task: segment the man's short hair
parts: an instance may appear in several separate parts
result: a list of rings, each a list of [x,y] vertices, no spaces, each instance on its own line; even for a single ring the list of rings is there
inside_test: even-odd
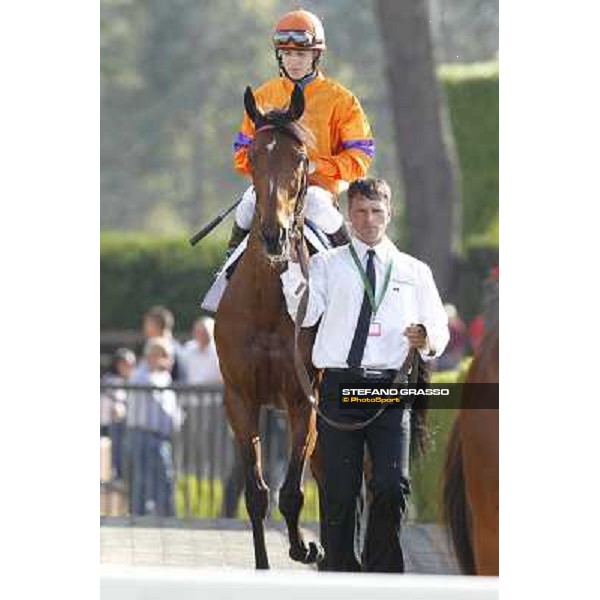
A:
[[[360,195],[372,200],[378,200],[382,201],[391,209],[391,188],[385,180],[378,178],[362,178],[353,181],[350,184],[347,191],[348,201],[348,207],[350,208],[353,198]]]
[[[149,309],[145,314],[145,318],[149,318],[156,322],[162,331],[168,330],[169,331],[173,331],[174,327],[174,318],[173,314],[170,310],[163,306],[154,306]]]

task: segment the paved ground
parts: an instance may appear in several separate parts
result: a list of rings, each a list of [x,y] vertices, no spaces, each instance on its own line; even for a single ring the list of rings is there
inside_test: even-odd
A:
[[[173,519],[132,518],[104,517],[101,521],[101,562],[105,564],[202,567],[253,568],[254,564],[251,528],[248,522],[228,519],[200,520],[186,522]],[[403,538],[407,572],[420,573],[453,574],[458,572],[454,558],[449,552],[444,533],[439,526],[431,524],[408,524],[403,531]],[[302,565],[289,559],[287,537],[284,523],[272,522],[267,525],[266,538],[271,568],[280,569],[309,569],[314,567]],[[306,541],[317,539],[317,524],[308,524],[304,529]]]

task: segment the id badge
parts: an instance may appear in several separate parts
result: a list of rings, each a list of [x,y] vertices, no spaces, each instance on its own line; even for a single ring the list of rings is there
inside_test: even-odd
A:
[[[372,336],[376,337],[381,336],[381,323],[374,321],[370,323],[369,332],[368,336]]]

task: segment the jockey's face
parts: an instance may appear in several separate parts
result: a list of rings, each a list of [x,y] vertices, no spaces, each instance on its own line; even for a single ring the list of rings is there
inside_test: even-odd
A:
[[[367,245],[374,246],[382,240],[388,225],[390,221],[391,215],[389,207],[384,201],[369,199],[361,194],[357,194],[351,199],[349,207],[349,216],[354,231],[357,237]]]
[[[297,80],[301,79],[312,72],[312,64],[317,52],[316,50],[300,50],[284,49],[281,50],[282,60],[285,70],[292,79]]]

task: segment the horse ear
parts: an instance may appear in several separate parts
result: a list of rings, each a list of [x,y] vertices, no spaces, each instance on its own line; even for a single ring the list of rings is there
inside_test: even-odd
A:
[[[257,118],[262,117],[262,114],[258,108],[255,99],[254,95],[250,86],[248,86],[245,91],[244,96],[244,102],[245,110],[252,122],[256,124]]]
[[[291,99],[290,106],[288,110],[288,116],[291,121],[295,121],[299,119],[302,115],[305,109],[305,101],[303,91],[300,85],[295,84],[294,89],[292,93]]]

